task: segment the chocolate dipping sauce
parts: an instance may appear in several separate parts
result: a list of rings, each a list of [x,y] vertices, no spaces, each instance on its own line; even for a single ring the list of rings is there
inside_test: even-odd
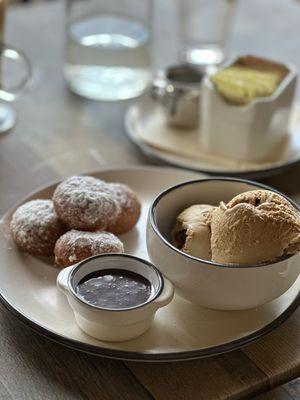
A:
[[[112,309],[122,309],[134,307],[145,303],[151,295],[152,287],[149,281],[139,274],[129,271],[121,269],[106,269],[91,273],[84,277],[78,284],[75,290],[78,296],[90,304],[103,308]]]

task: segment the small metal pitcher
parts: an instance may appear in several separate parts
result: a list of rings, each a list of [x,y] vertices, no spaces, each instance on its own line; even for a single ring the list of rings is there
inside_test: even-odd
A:
[[[192,129],[197,127],[199,123],[199,117],[201,90],[201,82],[205,74],[195,67],[185,64],[173,66],[159,72],[157,78],[154,79],[152,86],[152,96],[155,100],[159,101],[162,105],[169,125],[176,127]]]

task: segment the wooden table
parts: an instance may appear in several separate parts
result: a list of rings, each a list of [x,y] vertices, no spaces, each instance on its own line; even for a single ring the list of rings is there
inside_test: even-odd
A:
[[[210,359],[169,364],[150,364],[116,361],[94,357],[67,349],[35,334],[2,308],[0,315],[0,399],[129,399],[185,400],[194,399],[233,399],[252,396],[295,378],[300,375],[300,310],[275,331],[257,342],[237,351]],[[62,46],[63,26],[63,8],[61,2],[37,5],[17,7],[11,10],[8,20],[7,38],[10,42],[23,48],[32,60],[35,70],[34,80],[28,90],[16,105],[20,122],[14,130],[0,138],[0,210],[1,214],[30,191],[58,177],[100,168],[104,164],[138,164],[148,162],[134,147],[125,136],[123,121],[124,112],[130,103],[104,104],[85,101],[73,95],[65,87],[62,72],[63,50]],[[294,40],[300,18],[300,5],[293,1],[269,0],[244,0],[240,5],[238,20],[232,42],[233,49],[268,54],[275,57],[286,57],[300,68],[299,40]],[[284,174],[265,181],[290,195],[300,202],[300,166]],[[295,381],[262,398],[287,400],[299,398],[299,384]],[[172,61],[174,52],[164,52],[163,64]],[[166,36],[162,35],[161,46],[167,43]]]

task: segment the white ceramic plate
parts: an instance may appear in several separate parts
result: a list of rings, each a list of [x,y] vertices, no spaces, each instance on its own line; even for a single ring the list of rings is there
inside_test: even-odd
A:
[[[268,333],[285,320],[296,308],[299,303],[299,292],[300,280],[286,293],[278,299],[258,309],[238,312],[214,311],[197,306],[176,296],[170,305],[158,311],[156,319],[148,332],[135,340],[122,343],[105,343],[92,338],[83,333],[77,326],[65,296],[56,289],[57,268],[53,266],[53,260],[33,257],[20,252],[16,249],[10,237],[8,226],[13,209],[1,220],[0,249],[1,264],[0,275],[0,290],[2,303],[21,320],[38,332],[55,341],[78,350],[113,358],[132,360],[157,361],[165,361],[184,360],[215,355],[238,348]],[[149,204],[159,192],[170,186],[183,181],[199,178],[199,174],[168,168],[134,167],[99,171],[93,175],[104,180],[121,182],[129,185],[138,193],[143,205],[141,218],[136,228],[121,237],[127,252],[147,258],[145,239],[145,229]],[[28,196],[25,200],[50,197],[56,185],[52,184]]]
[[[128,110],[125,120],[126,131],[129,137],[138,148],[151,159],[157,162],[190,170],[215,175],[222,175],[252,178],[261,178],[271,176],[279,173],[295,164],[300,163],[300,137],[299,108],[295,108],[290,129],[290,133],[289,138],[283,147],[278,149],[272,160],[260,163],[239,163],[233,160],[220,158],[199,149],[198,154],[201,158],[195,159],[171,152],[149,144],[146,140],[142,140],[142,136],[145,138],[150,137],[153,132],[172,137],[172,133],[178,134],[178,130],[167,126],[162,108],[159,104],[146,95],[135,102]],[[197,131],[183,130],[180,133],[184,139],[193,143],[198,143],[197,138]]]

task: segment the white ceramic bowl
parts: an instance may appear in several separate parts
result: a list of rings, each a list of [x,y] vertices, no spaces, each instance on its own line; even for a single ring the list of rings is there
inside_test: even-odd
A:
[[[73,266],[63,269],[59,274],[57,278],[57,283],[58,287],[67,297],[69,303],[74,313],[76,321],[80,328],[89,335],[98,339],[106,341],[126,341],[137,337],[144,333],[150,326],[157,310],[166,305],[173,299],[173,285],[166,279],[164,279],[160,272],[149,262],[140,258],[126,254],[114,254],[110,253],[92,257],[85,260]],[[132,271],[141,275],[150,281],[153,289],[150,298],[144,303],[134,307],[123,309],[108,309],[92,305],[82,299],[77,295],[75,290],[76,286],[84,277],[93,272],[105,269],[117,269]]]
[[[193,204],[200,203],[218,205],[221,200],[228,201],[239,193],[262,188],[275,191],[273,189],[255,182],[231,178],[212,178],[183,183],[168,189],[160,194],[154,201],[150,208],[147,227],[147,247],[150,258],[157,267],[174,285],[178,293],[185,299],[208,308],[226,310],[237,310],[255,308],[278,297],[288,290],[296,280],[300,272],[300,253],[272,262],[256,265],[238,266],[220,264],[196,258],[180,251],[170,243],[170,233],[175,221],[176,216],[185,208]],[[299,210],[299,209],[289,198],[288,200]]]

